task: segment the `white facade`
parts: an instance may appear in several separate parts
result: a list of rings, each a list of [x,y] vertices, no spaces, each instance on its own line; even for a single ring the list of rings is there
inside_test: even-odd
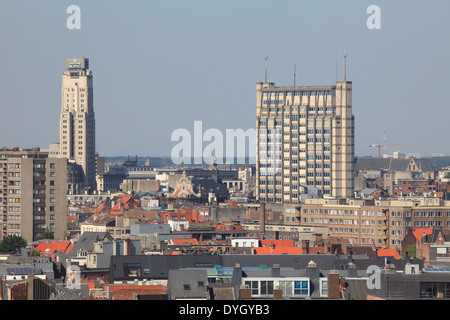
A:
[[[231,238],[231,246],[234,247],[258,247],[259,245],[259,239],[257,238],[244,238],[240,237],[238,238]]]
[[[189,221],[178,221],[168,220],[168,224],[170,225],[171,231],[183,231],[188,229],[189,227]]]

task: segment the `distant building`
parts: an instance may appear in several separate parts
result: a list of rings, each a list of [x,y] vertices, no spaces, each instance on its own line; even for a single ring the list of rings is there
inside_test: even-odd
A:
[[[63,73],[62,80],[62,93],[60,123],[60,149],[59,156],[66,158],[73,162],[82,166],[84,174],[84,186],[92,191],[96,190],[96,162],[95,139],[95,120],[93,96],[93,78],[92,71],[89,70],[89,59],[85,58],[66,58],[66,69]]]
[[[366,188],[380,188],[388,192],[389,195],[394,196],[408,195],[410,193],[414,193],[417,189],[412,185],[416,184],[418,180],[427,181],[427,186],[421,193],[432,191],[428,187],[428,181],[435,179],[434,171],[432,167],[429,159],[423,158],[357,158],[355,165],[355,191],[360,191]]]

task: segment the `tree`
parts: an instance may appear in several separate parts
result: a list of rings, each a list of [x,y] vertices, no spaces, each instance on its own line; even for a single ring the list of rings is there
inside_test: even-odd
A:
[[[21,249],[27,246],[27,243],[25,239],[20,236],[14,235],[10,236],[8,236],[4,237],[2,241],[0,243],[0,253],[15,253]]]
[[[407,250],[408,256],[412,259],[416,258],[416,246],[414,245],[410,245],[412,246],[409,246]]]
[[[30,253],[30,256],[40,256],[42,255],[42,251],[40,250],[33,249]]]
[[[70,233],[67,231],[65,231],[64,234],[64,240],[70,240]]]
[[[48,229],[46,229],[43,234],[44,239],[54,239],[54,232],[52,230]]]

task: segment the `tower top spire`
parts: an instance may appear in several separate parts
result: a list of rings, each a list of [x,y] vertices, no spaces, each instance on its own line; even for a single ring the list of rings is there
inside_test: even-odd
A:
[[[268,62],[267,47],[267,43],[266,41],[265,56],[265,83],[269,82],[268,81]]]
[[[343,54],[344,60],[343,76],[343,80],[344,82],[348,81],[346,79],[347,77],[346,72],[347,74],[346,70],[347,56],[346,41],[346,37],[344,37],[344,56]]]

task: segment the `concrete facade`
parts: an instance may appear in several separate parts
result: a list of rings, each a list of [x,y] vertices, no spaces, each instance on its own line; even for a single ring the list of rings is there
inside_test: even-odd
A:
[[[19,235],[29,242],[43,239],[43,234],[47,228],[54,232],[56,239],[62,239],[67,228],[66,221],[66,215],[68,210],[67,193],[67,160],[59,158],[48,158],[48,152],[42,152],[36,147],[31,149],[0,149],[0,163],[2,191],[0,204],[2,216],[2,231],[0,239],[10,235]]]
[[[352,113],[352,83],[345,80],[329,86],[293,87],[278,87],[273,83],[257,83],[256,94],[257,116],[256,126],[257,136],[256,194],[257,200],[270,203],[299,203],[301,191],[299,185],[301,184],[318,188],[324,196],[341,197],[353,197],[354,137],[354,117]]]
[[[62,93],[60,123],[60,156],[66,158],[70,161],[81,165],[84,172],[84,187],[92,190],[96,190],[96,163],[95,140],[95,118],[93,102],[93,78],[92,71],[88,70],[90,61],[86,58],[66,58],[66,64],[67,70],[63,71],[62,82]]]

